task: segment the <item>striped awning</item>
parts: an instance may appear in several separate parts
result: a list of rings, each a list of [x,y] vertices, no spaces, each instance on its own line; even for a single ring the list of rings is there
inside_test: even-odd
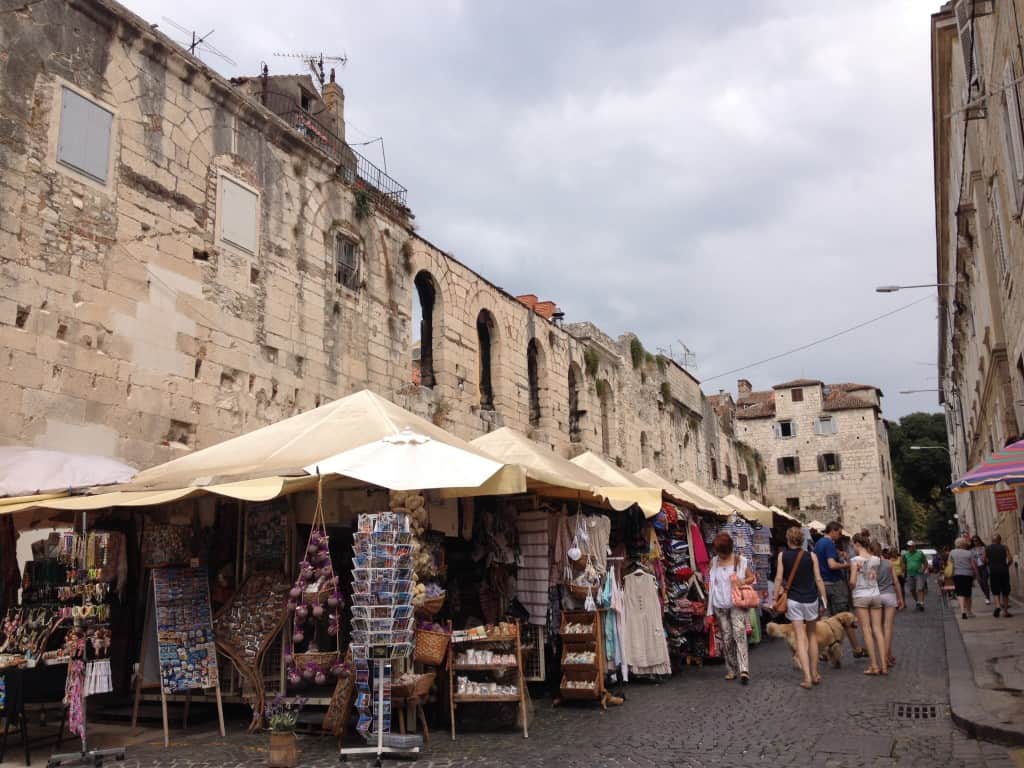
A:
[[[993,486],[1003,482],[1009,485],[1024,484],[1024,440],[1020,440],[993,454],[987,459],[949,486],[955,492],[964,492]]]

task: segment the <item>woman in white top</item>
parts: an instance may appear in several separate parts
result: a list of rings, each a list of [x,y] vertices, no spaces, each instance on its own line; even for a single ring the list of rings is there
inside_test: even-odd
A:
[[[863,633],[871,664],[864,674],[869,675],[888,675],[888,661],[883,619],[883,604],[878,582],[878,572],[880,565],[880,558],[873,555],[870,549],[870,540],[862,534],[857,534],[852,538],[856,554],[851,563],[850,580],[853,602],[858,621]]]
[[[712,561],[708,581],[708,620],[713,616],[718,622],[722,638],[723,652],[727,669],[726,680],[734,680],[738,672],[742,685],[749,683],[748,648],[746,630],[746,622],[749,609],[734,607],[732,597],[733,575],[739,584],[752,584],[756,579],[756,575],[749,567],[746,558],[735,552],[732,537],[723,531],[717,535],[712,544],[716,555]]]

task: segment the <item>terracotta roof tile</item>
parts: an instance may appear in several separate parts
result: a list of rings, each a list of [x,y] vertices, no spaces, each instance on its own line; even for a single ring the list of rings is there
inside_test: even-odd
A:
[[[822,381],[809,379],[796,379],[794,380],[774,385],[773,388],[775,390],[789,388],[808,386],[819,385],[823,383]]]
[[[775,408],[774,391],[752,392],[745,396],[738,399],[736,403],[736,419],[744,419],[768,418],[775,416]]]
[[[830,411],[861,409],[869,408],[874,409],[877,407],[874,403],[857,396],[849,394],[841,390],[834,390],[831,394],[823,400],[823,410]]]
[[[849,392],[867,390],[874,390],[878,388],[876,386],[854,383],[839,383],[837,384],[832,384],[828,385],[834,390],[839,390]]]

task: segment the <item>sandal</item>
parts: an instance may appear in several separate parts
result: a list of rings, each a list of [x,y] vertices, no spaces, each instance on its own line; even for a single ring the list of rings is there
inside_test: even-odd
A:
[[[750,678],[748,673],[743,671],[740,675],[740,681],[742,685],[748,685]]]
[[[869,654],[867,650],[863,648],[858,650],[854,650],[853,653],[854,658],[869,658]]]
[[[822,681],[822,679],[820,675],[813,678],[812,679],[812,684],[815,685],[819,685]]]
[[[799,688],[800,687],[804,689],[809,690],[813,687],[813,684],[810,682],[804,681],[799,684]]]
[[[876,668],[869,668],[863,672],[864,675],[871,676],[878,676],[882,674],[882,672]]]
[[[730,672],[726,674],[724,679],[727,681],[732,681],[736,679],[736,674]]]

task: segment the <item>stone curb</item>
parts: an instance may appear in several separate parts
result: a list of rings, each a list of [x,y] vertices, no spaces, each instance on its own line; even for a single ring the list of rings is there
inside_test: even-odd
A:
[[[1008,746],[1024,746],[1024,727],[1016,728],[998,721],[982,707],[979,693],[961,632],[953,612],[943,607],[943,623],[947,663],[951,717],[956,725],[973,738],[997,743]]]

